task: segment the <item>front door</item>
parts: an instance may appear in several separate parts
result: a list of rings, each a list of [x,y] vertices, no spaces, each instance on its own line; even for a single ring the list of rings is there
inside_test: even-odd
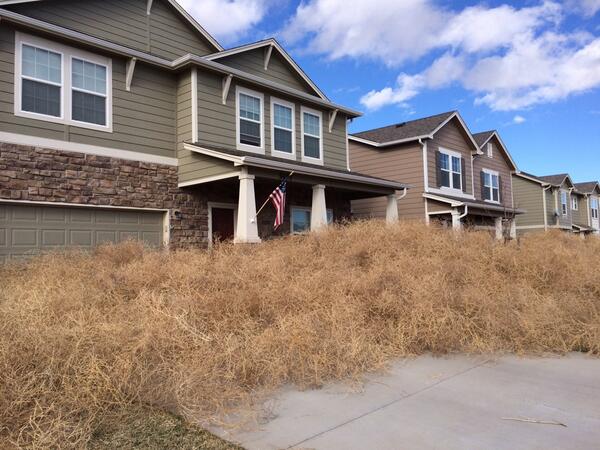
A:
[[[591,212],[590,210],[592,228],[596,230],[600,229],[599,210],[599,202],[598,197],[591,197],[590,200],[590,206]]]
[[[212,229],[212,242],[232,240],[234,237],[234,209],[226,208],[212,207],[211,211]]]

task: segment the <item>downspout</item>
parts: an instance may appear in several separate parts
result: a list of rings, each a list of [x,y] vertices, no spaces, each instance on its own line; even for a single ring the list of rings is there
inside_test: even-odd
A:
[[[397,198],[398,202],[399,201],[404,198],[407,195],[407,191],[408,192],[406,187],[404,188],[403,189],[403,193],[399,196]]]
[[[460,218],[458,219],[462,219],[468,215],[468,205],[465,205],[464,213],[458,217]]]
[[[429,182],[428,177],[428,156],[427,154],[428,150],[426,141],[423,141],[423,138],[419,138],[418,141],[422,148],[423,177],[424,187],[424,191],[426,194],[429,190],[428,185]],[[429,226],[430,218],[428,212],[428,201],[424,198],[424,205],[425,223]]]
[[[553,186],[549,185],[546,188],[542,187],[543,203],[544,226],[544,231],[547,231],[548,227],[547,212],[546,195],[546,191],[552,187]]]

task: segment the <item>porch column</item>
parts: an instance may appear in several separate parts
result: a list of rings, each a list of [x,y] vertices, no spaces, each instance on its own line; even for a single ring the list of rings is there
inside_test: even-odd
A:
[[[314,185],[313,188],[312,200],[311,217],[311,231],[315,231],[327,226],[327,213],[325,195],[325,185]]]
[[[517,237],[517,233],[516,220],[514,217],[510,222],[510,235],[511,239],[516,239]]]
[[[398,202],[396,194],[392,194],[387,196],[386,219],[387,224],[392,224],[398,222],[399,215],[398,208]]]
[[[462,229],[462,225],[460,215],[461,217],[461,215],[460,211],[456,208],[454,208],[451,213],[452,217],[452,227],[453,229],[458,231]]]
[[[495,237],[498,241],[503,239],[503,226],[502,217],[499,217],[495,218]]]
[[[256,204],[254,186],[254,175],[249,175],[247,169],[243,169],[239,177],[240,182],[239,187],[238,209],[236,235],[233,243],[260,243],[261,241],[258,235],[258,231],[256,215]]]

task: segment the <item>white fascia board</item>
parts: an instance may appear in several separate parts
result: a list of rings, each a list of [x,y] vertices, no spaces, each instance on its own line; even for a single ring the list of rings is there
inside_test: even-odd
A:
[[[452,208],[453,207],[459,207],[464,205],[465,203],[463,202],[441,196],[439,196],[427,193],[423,193],[423,197],[425,198],[450,204]]]
[[[380,143],[361,138],[355,136],[349,135],[348,138],[349,140],[365,144],[373,147],[380,148],[416,141],[418,141],[421,139],[431,139],[434,137],[431,135],[425,135],[391,141]]]
[[[551,184],[528,176],[519,171],[518,171],[513,174],[516,176],[518,176],[524,179],[526,179],[530,181],[532,181],[539,184],[544,187],[547,187],[552,186]]]
[[[434,135],[450,121],[454,118],[458,118],[461,125],[469,138],[470,142],[472,143],[476,150],[476,154],[483,154],[479,146],[474,139],[469,129],[464,121],[458,111],[456,111],[450,116],[435,129],[430,135]]]

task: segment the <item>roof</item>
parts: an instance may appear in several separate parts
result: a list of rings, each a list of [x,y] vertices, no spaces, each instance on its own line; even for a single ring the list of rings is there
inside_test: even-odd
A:
[[[403,140],[414,139],[431,135],[443,124],[457,112],[455,110],[427,117],[374,129],[352,134],[353,136],[378,143],[384,143]]]
[[[186,148],[191,151],[221,159],[232,161],[236,165],[245,165],[272,169],[293,171],[297,173],[348,181],[396,190],[401,190],[411,188],[407,184],[341,169],[330,168],[325,166],[296,161],[287,159],[230,149],[230,148],[209,145],[199,142],[197,143],[185,144]]]
[[[577,190],[582,193],[587,194],[593,193],[596,190],[600,190],[600,184],[596,181],[589,181],[591,182],[587,182],[575,183],[574,185]]]
[[[477,143],[481,149],[495,136],[500,144],[500,146],[515,171],[519,169],[518,168],[510,153],[501,138],[497,130],[490,130],[473,134],[473,138]]]
[[[556,186],[559,186],[568,178],[570,182],[570,176],[566,173],[561,173],[563,174],[559,174],[542,176],[536,177],[543,181]]]
[[[549,183],[540,179],[538,176],[522,171],[518,171],[520,172],[515,173],[515,175],[528,179],[528,180],[536,182],[542,185],[548,185]]]
[[[421,139],[432,139],[435,133],[445,126],[451,120],[456,118],[467,135],[468,140],[476,151],[480,153],[480,148],[474,140],[470,131],[463,120],[458,111],[455,110],[414,120],[356,133],[349,135],[349,139],[355,141],[376,147],[384,147],[402,143],[415,141]]]
[[[269,38],[263,40],[235,47],[208,55],[203,56],[207,59],[214,60],[264,47],[266,48],[270,47],[278,51],[278,52],[292,68],[315,92],[318,96],[325,100],[328,100],[327,96],[324,94],[281,45],[273,38]]]
[[[195,20],[176,0],[166,0],[183,19],[188,23],[201,35],[206,39],[219,51],[223,50],[223,48],[214,37]],[[0,7],[16,4],[28,3],[38,1],[46,1],[44,0],[0,0]],[[153,1],[148,1],[148,8],[150,9]]]
[[[494,204],[480,200],[458,197],[442,194],[423,193],[423,197],[438,201],[450,203],[453,207],[466,205],[466,206],[497,212],[508,212],[518,214],[524,214],[526,211],[522,209],[509,207],[498,204]]]

